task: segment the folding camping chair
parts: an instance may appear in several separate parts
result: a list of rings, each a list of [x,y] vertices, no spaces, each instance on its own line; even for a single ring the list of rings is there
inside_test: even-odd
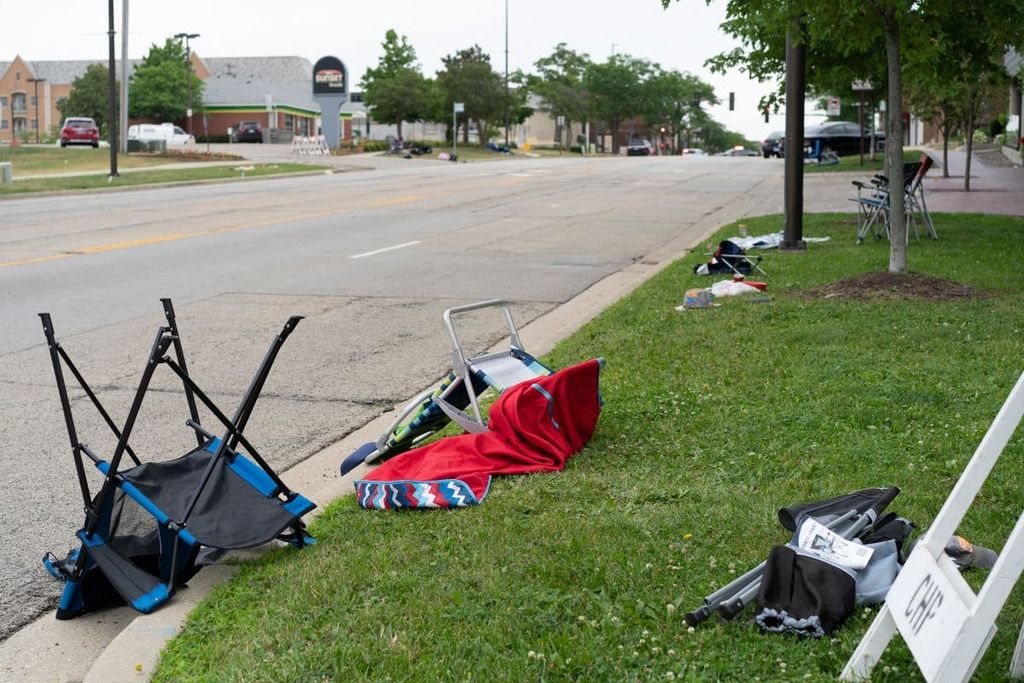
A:
[[[729,240],[722,240],[716,250],[710,254],[711,258],[707,263],[694,265],[694,272],[700,275],[723,274],[731,274],[735,276],[745,276],[756,270],[767,277],[767,274],[760,266],[762,255],[750,256],[737,244]]]
[[[272,343],[232,418],[228,418],[189,377],[171,300],[162,299],[168,324],[158,330],[132,403],[122,428],[117,426],[56,338],[49,313],[40,313],[52,363],[86,515],[83,527],[75,533],[80,547],[72,549],[63,561],[48,552],[42,561],[49,572],[66,583],[56,616],[64,620],[105,606],[126,603],[145,614],[164,603],[204,565],[227,550],[253,547],[278,538],[299,548],[313,542],[300,518],[316,506],[309,500],[289,489],[243,434],[278,351],[302,317],[291,317]],[[182,380],[190,417],[185,423],[195,431],[197,448],[173,460],[142,462],[128,443],[153,374],[159,365],[166,365]],[[78,437],[62,369],[67,366],[118,441],[109,461],[103,459]],[[200,424],[196,398],[222,423],[225,432],[217,438]],[[83,453],[103,475],[103,484],[94,496],[87,481]],[[135,466],[123,470],[119,467],[126,453]]]
[[[850,200],[858,204],[858,228],[857,243],[861,244],[870,232],[876,240],[890,235],[890,209],[891,205],[888,179],[885,175],[877,174],[867,183],[859,181],[851,182],[857,189],[858,197]],[[921,221],[932,239],[937,239],[937,234],[926,206],[923,179],[934,163],[931,157],[925,154],[916,162],[904,164],[904,203],[908,227],[907,240],[912,228],[916,239],[921,239],[916,222]]]
[[[479,403],[480,396],[490,388],[499,394],[517,384],[551,374],[553,371],[524,350],[507,301],[489,300],[446,310],[443,316],[445,327],[452,342],[454,367],[437,388],[423,392],[407,404],[377,441],[365,444],[345,459],[341,466],[341,475],[363,463],[370,463],[408,450],[453,421],[468,433],[488,432]],[[455,330],[454,320],[456,316],[482,309],[501,307],[510,335],[510,344],[508,350],[472,357],[468,356]],[[467,407],[473,409],[471,414],[466,412]]]
[[[804,158],[814,160],[817,165],[825,166],[828,165],[835,165],[840,162],[840,158],[837,153],[827,146],[822,146],[821,140],[815,140],[814,147],[806,147],[804,151]]]

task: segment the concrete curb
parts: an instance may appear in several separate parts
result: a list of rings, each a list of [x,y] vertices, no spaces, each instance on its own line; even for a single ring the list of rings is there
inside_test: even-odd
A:
[[[192,608],[235,572],[235,567],[220,565],[205,568],[168,603],[151,615],[139,615],[126,607],[89,614],[69,621],[57,621],[49,611],[0,644],[0,680],[39,681],[81,681],[101,683],[149,680],[167,641],[180,632]],[[744,200],[716,208],[681,230],[681,234],[639,261],[600,280],[567,301],[522,327],[520,335],[526,348],[536,355],[545,355],[558,343],[702,242],[725,223],[742,218],[763,207],[763,193],[750,192]],[[392,412],[383,414],[281,474],[288,484],[319,504],[316,514],[330,501],[353,492],[352,483],[371,468],[362,465],[343,477],[337,475],[342,457],[364,443],[375,440],[394,418]],[[268,549],[270,545],[249,552],[254,556]]]

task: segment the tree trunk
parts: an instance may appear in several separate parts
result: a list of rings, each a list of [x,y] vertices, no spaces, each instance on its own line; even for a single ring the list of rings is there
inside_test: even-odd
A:
[[[971,87],[968,105],[966,127],[966,154],[964,184],[964,190],[970,192],[970,179],[973,149],[973,136],[975,127],[978,98],[978,89],[975,85]]]
[[[952,131],[952,127],[948,122],[946,115],[943,113],[943,122],[941,130],[943,137],[943,178],[949,178],[948,165],[948,143],[949,137]]]
[[[886,172],[888,179],[890,203],[890,256],[888,269],[890,273],[901,273],[907,271],[907,226],[905,208],[903,169],[903,143],[902,92],[900,50],[900,37],[898,20],[894,14],[884,16],[887,62],[888,92],[886,150]]]
[[[948,137],[944,136],[943,145],[943,178],[949,178],[948,165]]]
[[[559,140],[559,144],[560,148],[571,148],[573,139],[571,121],[566,117],[565,127]]]
[[[403,140],[402,129],[402,121],[400,118],[397,123],[397,136],[399,140]]]
[[[612,139],[612,153],[616,155],[619,153],[619,145],[617,133],[619,128],[620,123],[619,121],[615,121],[610,123],[610,128]]]

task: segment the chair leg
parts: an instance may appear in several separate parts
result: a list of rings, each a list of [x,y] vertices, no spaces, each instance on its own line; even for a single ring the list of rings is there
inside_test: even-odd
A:
[[[920,197],[920,205],[921,213],[929,235],[933,240],[937,240],[938,238],[931,218],[926,205],[923,186],[918,188],[918,190]]]

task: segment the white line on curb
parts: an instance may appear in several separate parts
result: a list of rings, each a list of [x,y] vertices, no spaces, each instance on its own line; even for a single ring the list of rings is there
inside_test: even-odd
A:
[[[357,259],[375,255],[382,253],[413,246],[422,242],[419,240],[415,240],[387,247],[350,256],[350,259]]]

